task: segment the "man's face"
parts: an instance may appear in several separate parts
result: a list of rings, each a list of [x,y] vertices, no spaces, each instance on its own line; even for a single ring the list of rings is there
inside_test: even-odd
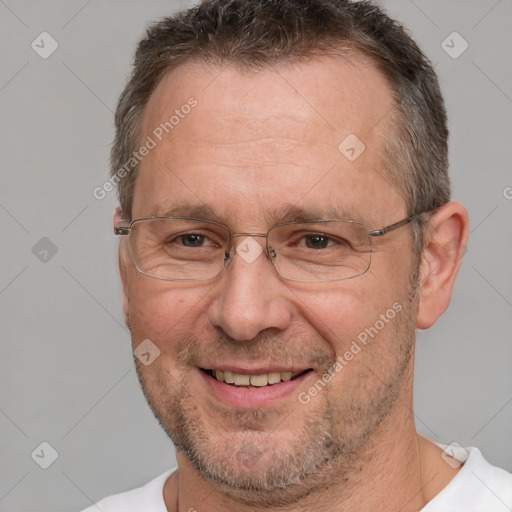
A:
[[[410,394],[416,304],[411,298],[413,259],[409,229],[403,228],[373,241],[372,263],[367,273],[354,279],[317,283],[298,283],[280,278],[264,252],[250,263],[236,252],[221,275],[209,281],[180,283],[160,280],[138,274],[121,245],[121,267],[125,290],[125,310],[135,347],[148,338],[160,349],[160,355],[149,367],[138,363],[138,372],[148,401],[173,441],[205,478],[228,485],[225,489],[243,498],[245,490],[260,491],[259,503],[286,503],[324,482],[328,474],[355,464],[384,420],[391,422],[399,415],[396,403]],[[335,209],[375,230],[407,217],[404,199],[386,178],[383,159],[385,139],[393,133],[388,116],[392,107],[390,89],[381,74],[360,59],[351,62],[321,57],[308,64],[283,65],[256,72],[188,63],[172,72],[159,84],[145,112],[141,142],[193,96],[198,104],[173,127],[141,162],[134,195],[132,219],[164,215],[172,209],[181,216],[200,217],[226,224],[232,232],[265,233],[277,220],[277,216],[291,207],[303,210],[306,216],[328,215]],[[245,374],[311,370],[289,382],[249,388],[217,381],[202,370],[227,370]],[[337,146],[352,133],[367,147],[353,162]],[[235,247],[245,237],[234,238]],[[253,239],[264,246],[264,238]]]

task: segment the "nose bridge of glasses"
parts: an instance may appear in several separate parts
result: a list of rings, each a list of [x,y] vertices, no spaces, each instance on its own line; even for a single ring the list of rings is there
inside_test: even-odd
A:
[[[267,238],[268,234],[266,233],[231,233],[231,238],[240,237],[240,236],[253,237],[260,237]]]
[[[233,239],[238,238],[242,238],[239,243],[243,244],[247,239],[258,238],[264,238],[265,240],[263,247],[263,252],[267,252],[266,250],[268,237],[268,233],[241,232],[230,233],[230,245],[226,251],[226,255],[232,256],[236,252],[238,252],[236,248],[237,247],[233,241]]]

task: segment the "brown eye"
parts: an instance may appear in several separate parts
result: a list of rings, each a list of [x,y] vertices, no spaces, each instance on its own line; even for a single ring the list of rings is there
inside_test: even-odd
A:
[[[326,248],[329,244],[330,239],[326,236],[321,234],[313,234],[305,237],[305,241],[306,247],[313,249],[321,249]]]
[[[181,235],[177,240],[183,245],[189,247],[201,247],[205,246],[206,236],[194,233],[188,233],[190,234]]]

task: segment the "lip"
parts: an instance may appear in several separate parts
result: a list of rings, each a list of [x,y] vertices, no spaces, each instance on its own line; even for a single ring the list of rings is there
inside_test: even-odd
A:
[[[258,375],[270,373],[275,372],[283,373],[284,372],[289,372],[293,373],[300,372],[304,372],[310,368],[296,368],[274,367],[255,367],[251,368],[245,367],[239,367],[232,365],[226,364],[228,365],[212,365],[200,366],[202,369],[226,371],[243,375]]]
[[[264,387],[257,387],[251,388],[239,387],[221,382],[198,368],[197,370],[210,393],[219,401],[223,404],[233,408],[244,409],[256,409],[270,407],[289,396],[294,394],[298,395],[298,389],[305,380],[314,372],[309,371],[289,381],[283,381],[279,383]],[[243,374],[247,374],[249,370],[245,370]],[[241,373],[239,369],[235,373]]]

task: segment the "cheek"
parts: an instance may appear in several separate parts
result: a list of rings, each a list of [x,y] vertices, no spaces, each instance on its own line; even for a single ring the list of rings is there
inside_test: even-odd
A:
[[[364,339],[364,334],[384,315],[391,310],[395,319],[393,306],[397,304],[404,306],[405,294],[405,285],[394,286],[380,282],[373,276],[369,275],[360,277],[358,283],[346,281],[342,284],[326,284],[321,294],[313,290],[301,292],[299,316],[312,326],[331,346],[334,351],[339,355],[349,348],[352,342],[360,336]]]
[[[205,290],[197,288],[178,288],[174,283],[160,282],[152,278],[137,274],[130,278],[127,291],[129,299],[129,317],[133,342],[136,343],[140,340],[148,338],[156,342],[164,348],[166,344],[172,344],[173,340],[180,339],[190,333],[197,324],[202,304],[205,298]]]

